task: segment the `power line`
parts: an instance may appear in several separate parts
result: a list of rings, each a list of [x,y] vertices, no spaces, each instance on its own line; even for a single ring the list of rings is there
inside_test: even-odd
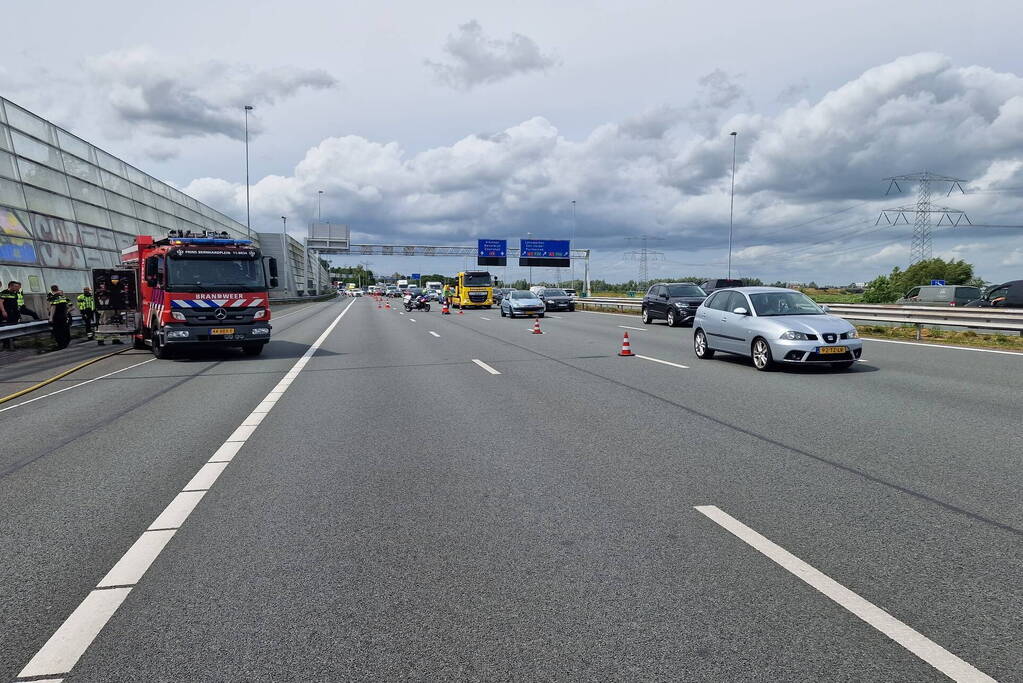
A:
[[[943,207],[934,207],[931,201],[931,183],[948,183],[947,198],[955,188],[965,195],[962,185],[965,180],[949,176],[942,176],[925,171],[920,173],[915,173],[885,178],[890,183],[886,195],[894,188],[902,192],[900,183],[917,182],[917,201],[915,207],[900,207],[882,210],[875,223],[884,218],[888,225],[898,225],[900,221],[908,225],[910,221],[905,217],[909,213],[914,214],[913,231],[910,253],[910,264],[932,258],[931,218],[932,214],[939,214],[938,227],[947,220],[950,226],[958,226],[964,219],[968,225],[971,221],[964,211]]]
[[[637,250],[625,253],[626,258],[639,261],[639,269],[640,277],[639,282],[645,282],[649,280],[648,271],[648,264],[650,260],[663,260],[665,254],[660,251],[650,250],[647,243],[651,240],[663,241],[664,238],[645,235],[634,237],[626,237],[627,241],[640,241],[641,247]]]

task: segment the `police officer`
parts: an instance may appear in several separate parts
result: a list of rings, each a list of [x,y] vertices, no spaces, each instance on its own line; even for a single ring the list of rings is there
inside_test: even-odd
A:
[[[94,330],[96,318],[96,310],[95,301],[90,287],[87,286],[83,288],[83,292],[76,297],[77,307],[84,323],[87,337],[90,340],[94,339]]]
[[[49,321],[51,325],[51,331],[59,349],[65,349],[70,344],[70,310],[71,302],[60,289],[58,285],[51,285],[51,293],[46,296],[49,307]]]
[[[24,305],[25,301],[20,282],[13,280],[8,282],[8,287],[0,292],[0,324],[11,325],[18,324],[22,313],[30,315],[38,321],[39,316],[33,311]],[[13,339],[4,339],[2,348],[9,351],[15,350],[15,344]]]

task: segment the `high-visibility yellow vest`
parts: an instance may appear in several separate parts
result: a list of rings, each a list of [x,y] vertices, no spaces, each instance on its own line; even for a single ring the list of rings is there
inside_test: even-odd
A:
[[[93,296],[82,293],[76,296],[77,305],[80,311],[95,309],[95,302]]]

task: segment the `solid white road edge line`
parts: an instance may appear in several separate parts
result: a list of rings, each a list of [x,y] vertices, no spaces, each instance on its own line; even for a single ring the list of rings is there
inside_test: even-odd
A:
[[[631,330],[640,331],[648,331],[644,328],[635,327],[623,325],[618,325],[619,328],[627,329]]]
[[[615,313],[599,311],[595,311],[581,310],[577,309],[577,312],[588,313],[592,314],[605,315],[610,315],[624,317],[628,317],[634,319],[634,320],[640,317],[638,314],[631,314]]]
[[[633,354],[637,357],[642,359],[675,367],[683,369],[689,369],[689,366],[684,365],[672,362],[662,360],[638,354]]]
[[[0,412],[4,412],[39,400],[65,392],[97,381],[156,360],[154,357],[149,359],[126,367],[76,384],[71,386],[36,397],[4,408],[0,408]]]
[[[869,337],[862,337],[863,341],[919,346],[931,348],[936,348],[958,350],[989,353],[1014,356],[1023,357],[1023,353],[1019,352],[959,346],[913,342],[873,338]]]
[[[224,467],[216,466],[219,470],[210,470],[205,463],[197,473],[107,574],[54,633],[18,674],[18,678],[62,675],[70,671],[151,564],[176,530],[183,524],[205,494],[207,490],[187,490],[190,486],[204,484],[212,485]],[[285,376],[293,379],[301,371],[335,328],[357,299],[353,299],[327,327]],[[231,460],[256,427],[240,427],[217,450],[208,462],[223,463]],[[263,416],[287,389],[278,385],[258,405],[261,413],[251,412],[246,420],[258,414]],[[135,579],[127,584],[110,583],[124,579]],[[119,585],[115,588],[102,588],[111,585]]]
[[[500,375],[501,373],[486,363],[478,359],[472,359],[473,364],[474,363],[488,372],[493,375]]]
[[[433,331],[429,331],[429,334],[433,335],[435,337],[439,337],[441,336],[437,333]]]
[[[821,593],[828,597],[944,674],[955,681],[988,682],[994,683],[994,679],[948,651],[880,608],[871,603],[752,529],[713,505],[693,506],[698,511]]]

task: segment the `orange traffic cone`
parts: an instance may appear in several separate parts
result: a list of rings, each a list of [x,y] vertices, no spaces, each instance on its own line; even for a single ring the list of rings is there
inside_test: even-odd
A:
[[[390,303],[389,302],[385,304],[385,309],[391,309]]]
[[[448,304],[446,300],[445,300],[442,306],[442,314],[450,314],[450,312]]]
[[[459,315],[464,315],[463,308],[460,304],[458,312]]]
[[[629,336],[626,330],[623,340],[621,349],[617,355],[625,357],[630,357],[635,355],[631,349]]]
[[[532,334],[543,334],[543,333],[540,327],[540,323],[538,318],[536,318],[534,322],[534,325],[532,330]]]

